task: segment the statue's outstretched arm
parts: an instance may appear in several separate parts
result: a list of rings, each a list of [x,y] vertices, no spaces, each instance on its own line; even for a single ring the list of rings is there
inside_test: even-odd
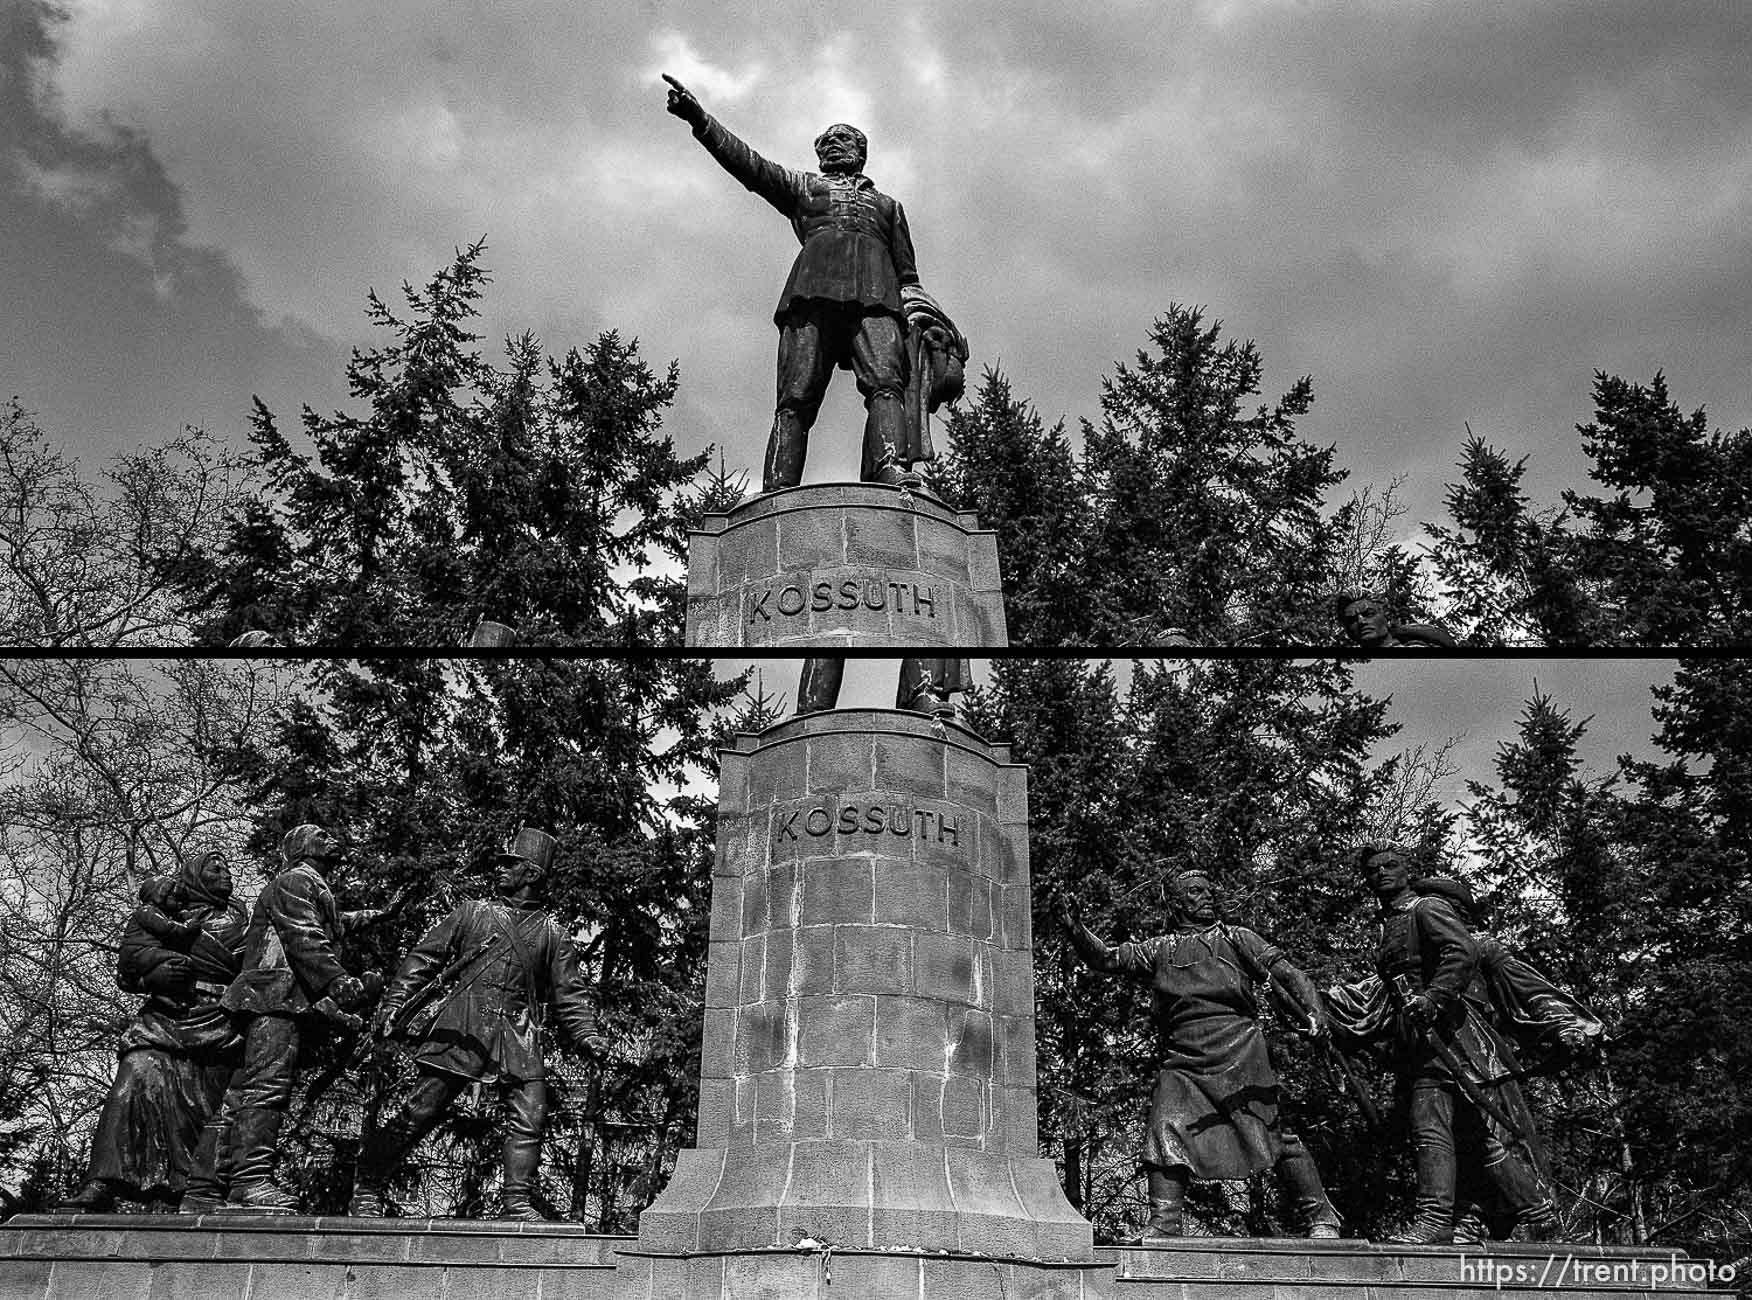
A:
[[[669,74],[662,74],[670,86],[666,110],[690,124],[695,136],[718,163],[748,189],[759,195],[788,218],[794,216],[803,190],[802,175],[766,159],[710,115],[688,89]]]
[[[1054,908],[1055,915],[1082,960],[1093,969],[1109,973],[1119,973],[1123,968],[1119,951],[1107,944],[1096,935],[1061,901]]]

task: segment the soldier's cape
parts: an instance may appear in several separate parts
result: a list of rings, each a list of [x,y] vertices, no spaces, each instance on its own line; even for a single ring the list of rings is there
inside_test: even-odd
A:
[[[1488,994],[1495,1027],[1513,1041],[1523,1060],[1530,1063],[1520,1072],[1525,1075],[1554,1073],[1589,1055],[1603,1043],[1606,1036],[1604,1021],[1577,998],[1555,984],[1533,965],[1494,936],[1475,928],[1473,933],[1480,952],[1477,973]],[[1413,886],[1421,894],[1446,898],[1468,916],[1476,912],[1471,892],[1464,884],[1446,877],[1428,877]],[[1566,1029],[1582,1034],[1585,1043],[1580,1049],[1563,1044],[1562,1035]]]

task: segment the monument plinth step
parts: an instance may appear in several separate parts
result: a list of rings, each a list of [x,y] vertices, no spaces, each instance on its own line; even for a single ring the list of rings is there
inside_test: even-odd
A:
[[[17,1216],[0,1223],[0,1297],[10,1300],[170,1300],[214,1297],[242,1300],[416,1300],[608,1300],[615,1295],[616,1249],[632,1239],[595,1233],[578,1224],[476,1220],[234,1215],[64,1215]]]
[[[951,1295],[969,1300],[1018,1296],[1129,1300],[1530,1300],[1693,1300],[1732,1294],[1732,1283],[1706,1262],[1672,1250],[1566,1244],[1493,1244],[1487,1247],[1397,1247],[1358,1240],[1195,1238],[1144,1247],[1095,1247],[1093,1262],[1033,1260],[950,1252],[805,1249],[697,1253],[644,1251],[631,1237],[597,1234],[577,1224],[432,1219],[68,1214],[21,1216],[0,1223],[0,1296],[10,1300],[159,1300],[216,1296],[255,1300],[364,1300],[377,1298],[451,1300],[702,1300],[706,1297],[807,1296],[827,1300]]]

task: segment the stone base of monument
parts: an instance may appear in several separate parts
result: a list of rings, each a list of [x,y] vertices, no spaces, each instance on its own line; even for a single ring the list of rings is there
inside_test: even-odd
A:
[[[932,1296],[966,1300],[1095,1300],[1108,1295],[1113,1264],[1097,1261],[1051,1263],[978,1254],[909,1252],[901,1250],[768,1250],[686,1256],[653,1255],[623,1248],[617,1300],[703,1300],[724,1297],[757,1297],[763,1300],[927,1300]]]
[[[643,1212],[623,1295],[654,1300],[680,1295],[877,1298],[1024,1295],[1076,1300],[1105,1294],[1090,1225],[1070,1205],[1038,1143],[1026,770],[966,728],[901,711],[841,709],[794,718],[720,750],[718,841],[713,885],[698,1133],[659,1198]]]
[[[615,1294],[616,1249],[631,1239],[594,1234],[578,1224],[431,1219],[357,1219],[338,1216],[18,1215],[0,1224],[0,1296],[8,1300],[192,1300],[209,1297],[248,1300],[605,1300]]]
[[[707,515],[702,529],[689,532],[686,645],[695,648],[740,648],[1001,647],[1007,644],[995,533],[980,530],[974,514],[952,510],[934,497],[872,482],[805,486],[759,495],[728,513]]]
[[[827,1300],[908,1300],[940,1294],[975,1300],[1105,1295],[1130,1300],[1475,1300],[1497,1295],[1512,1300],[1692,1300],[1733,1293],[1729,1283],[1680,1251],[1577,1245],[1498,1244],[1486,1248],[1385,1246],[1362,1241],[1200,1238],[1150,1247],[1096,1247],[1093,1262],[1059,1265],[992,1255],[890,1251],[767,1250],[695,1255],[651,1254],[629,1237],[599,1235],[569,1223],[523,1224],[490,1221],[211,1216],[45,1215],[16,1217],[0,1224],[0,1296],[8,1300],[386,1300],[591,1300],[806,1296]]]

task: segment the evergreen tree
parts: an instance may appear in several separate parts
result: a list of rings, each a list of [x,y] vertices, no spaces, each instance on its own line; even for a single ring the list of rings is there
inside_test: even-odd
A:
[[[1332,596],[1344,575],[1345,543],[1356,531],[1361,502],[1329,511],[1327,496],[1345,477],[1333,464],[1334,449],[1315,447],[1297,436],[1293,422],[1312,406],[1312,383],[1304,377],[1274,405],[1243,409],[1258,392],[1262,361],[1254,344],[1222,339],[1220,324],[1206,326],[1201,311],[1175,305],[1150,328],[1150,348],[1102,382],[1101,424],[1082,421],[1080,459],[1059,425],[1047,431],[1031,405],[1015,398],[1005,377],[989,371],[973,406],[950,417],[948,447],[931,481],[949,502],[977,512],[983,526],[997,531],[1011,643],[1040,646],[1159,645],[1178,635],[1197,645],[1330,641]]]
[[[1173,305],[1149,330],[1153,352],[1139,350],[1135,368],[1120,364],[1102,386],[1102,422],[1083,424],[1084,458],[1096,518],[1081,570],[1088,581],[1086,643],[1145,643],[1178,628],[1199,645],[1321,640],[1310,629],[1323,621],[1333,588],[1339,528],[1322,515],[1327,493],[1345,477],[1333,464],[1334,449],[1314,447],[1297,436],[1293,422],[1313,405],[1312,381],[1304,376],[1274,405],[1244,414],[1244,403],[1258,393],[1263,361],[1252,342],[1222,341],[1220,323],[1205,326],[1202,310]]]
[[[1087,643],[1088,589],[1079,563],[1087,545],[1092,509],[1062,422],[1048,430],[1031,404],[1013,397],[1009,381],[1001,372],[988,368],[973,404],[954,408],[949,416],[947,446],[927,474],[930,488],[962,509],[975,511],[982,526],[996,530],[1009,642],[1018,646],[1044,646]]]
[[[365,415],[302,413],[303,434],[313,453],[294,446],[258,401],[251,436],[268,491],[244,506],[221,545],[185,548],[160,560],[189,600],[201,640],[221,644],[254,629],[296,645],[455,645],[482,617],[513,626],[524,644],[645,645],[679,638],[684,583],[654,563],[680,561],[697,505],[689,488],[707,455],[682,460],[658,427],[678,383],[674,366],[660,379],[614,331],[560,359],[548,358],[528,334],[509,341],[503,370],[481,358],[468,327],[488,279],[480,242],[463,251],[421,291],[402,286],[411,315],[399,318],[373,293],[367,314],[390,338],[381,348],[356,350],[346,372],[351,394],[369,405]]]
[[[1563,645],[1691,646],[1747,643],[1752,634],[1752,430],[1709,433],[1702,408],[1685,417],[1670,399],[1663,375],[1642,386],[1599,372],[1594,385],[1595,420],[1577,428],[1603,496],[1565,489],[1560,509],[1535,510],[1520,485],[1526,465],[1474,437],[1464,447],[1461,482],[1448,487],[1447,506],[1452,526],[1427,525],[1431,559],[1451,609],[1443,616],[1472,644],[1525,643]]]

